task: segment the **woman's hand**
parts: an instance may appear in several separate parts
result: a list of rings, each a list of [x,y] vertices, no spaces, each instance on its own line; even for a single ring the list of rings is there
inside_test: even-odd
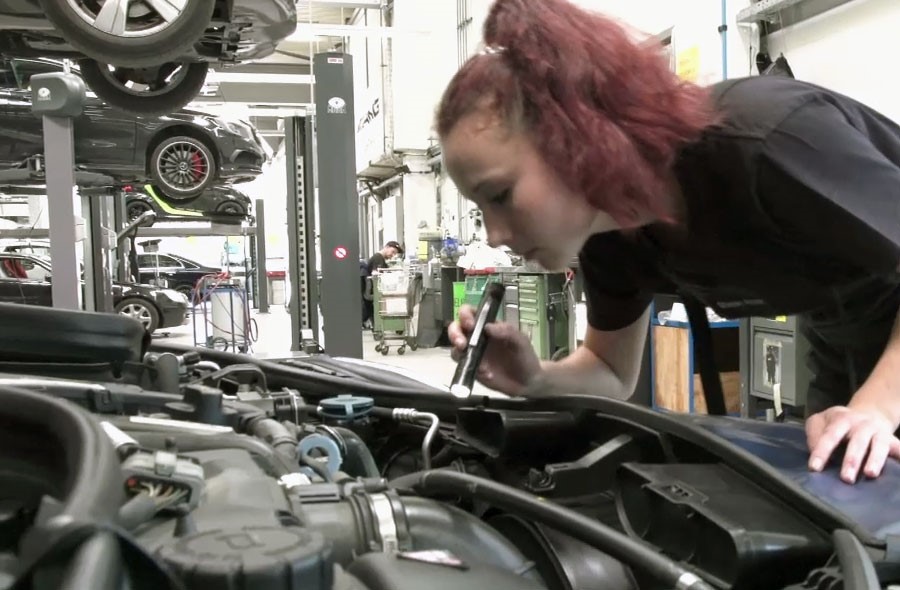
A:
[[[492,389],[510,395],[521,395],[532,381],[541,371],[541,363],[528,339],[511,324],[497,322],[486,325],[485,332],[490,339],[480,366],[477,378],[479,382]],[[476,311],[472,306],[464,305],[459,309],[459,319],[448,327],[448,334],[452,347],[452,358],[458,362],[466,350],[470,335],[474,329]]]
[[[877,478],[881,473],[889,456],[900,460],[900,441],[894,434],[895,426],[889,418],[876,407],[862,405],[854,406],[839,406],[830,408],[808,418],[806,422],[806,430],[810,452],[809,468],[813,471],[821,471],[838,446],[843,442],[848,441],[841,471],[841,479],[847,483],[854,483],[859,475],[860,467],[867,478]]]

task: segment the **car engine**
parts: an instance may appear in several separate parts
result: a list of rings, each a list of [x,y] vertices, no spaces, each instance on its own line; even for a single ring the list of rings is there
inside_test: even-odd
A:
[[[474,588],[616,590],[644,588],[803,588],[810,571],[824,576],[833,550],[827,531],[837,525],[774,488],[755,484],[752,472],[729,467],[711,448],[638,422],[642,414],[611,416],[584,406],[481,399],[467,405],[409,378],[320,356],[299,356],[276,363],[233,354],[149,342],[145,333],[114,315],[86,324],[82,314],[53,311],[51,340],[34,327],[49,320],[17,311],[0,344],[0,589],[77,588],[311,590],[382,590]]]

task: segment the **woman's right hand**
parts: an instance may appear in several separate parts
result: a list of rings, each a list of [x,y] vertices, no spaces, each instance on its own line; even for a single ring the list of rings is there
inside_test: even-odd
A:
[[[540,361],[527,337],[510,324],[501,322],[494,322],[484,327],[489,341],[477,375],[478,381],[489,388],[511,396],[521,395],[542,370]],[[448,327],[448,334],[452,347],[452,358],[458,362],[467,349],[469,338],[475,326],[475,310],[472,306],[464,305],[459,309],[459,319]]]

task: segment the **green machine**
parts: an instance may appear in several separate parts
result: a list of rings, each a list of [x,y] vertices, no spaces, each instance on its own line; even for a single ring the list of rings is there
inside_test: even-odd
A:
[[[498,321],[505,321],[514,325],[529,338],[539,358],[543,360],[554,360],[566,356],[574,349],[575,323],[574,301],[570,293],[571,285],[565,273],[524,270],[516,268],[498,268],[478,271],[466,271],[465,283],[457,283],[461,292],[464,285],[464,302],[474,307],[478,306],[485,287],[490,282],[502,282],[506,289],[503,307],[498,315]]]
[[[574,338],[574,308],[573,301],[569,294],[569,283],[564,273],[538,272],[517,272],[514,276],[502,275],[509,294],[509,288],[513,286],[513,297],[517,296],[517,312],[519,329],[530,339],[537,354],[542,360],[555,360],[567,356],[571,351],[570,339]],[[516,305],[508,298],[506,303],[507,321],[514,321],[509,313],[511,306]]]

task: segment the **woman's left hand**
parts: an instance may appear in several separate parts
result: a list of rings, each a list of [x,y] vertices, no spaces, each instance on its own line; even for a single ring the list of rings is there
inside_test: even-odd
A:
[[[900,460],[900,441],[894,434],[895,426],[887,416],[876,407],[862,406],[836,406],[809,417],[806,422],[806,430],[809,448],[811,452],[809,467],[812,471],[821,471],[833,453],[842,442],[848,441],[841,471],[841,479],[847,483],[854,484],[864,463],[863,473],[870,478],[875,478],[880,475],[889,456]]]

